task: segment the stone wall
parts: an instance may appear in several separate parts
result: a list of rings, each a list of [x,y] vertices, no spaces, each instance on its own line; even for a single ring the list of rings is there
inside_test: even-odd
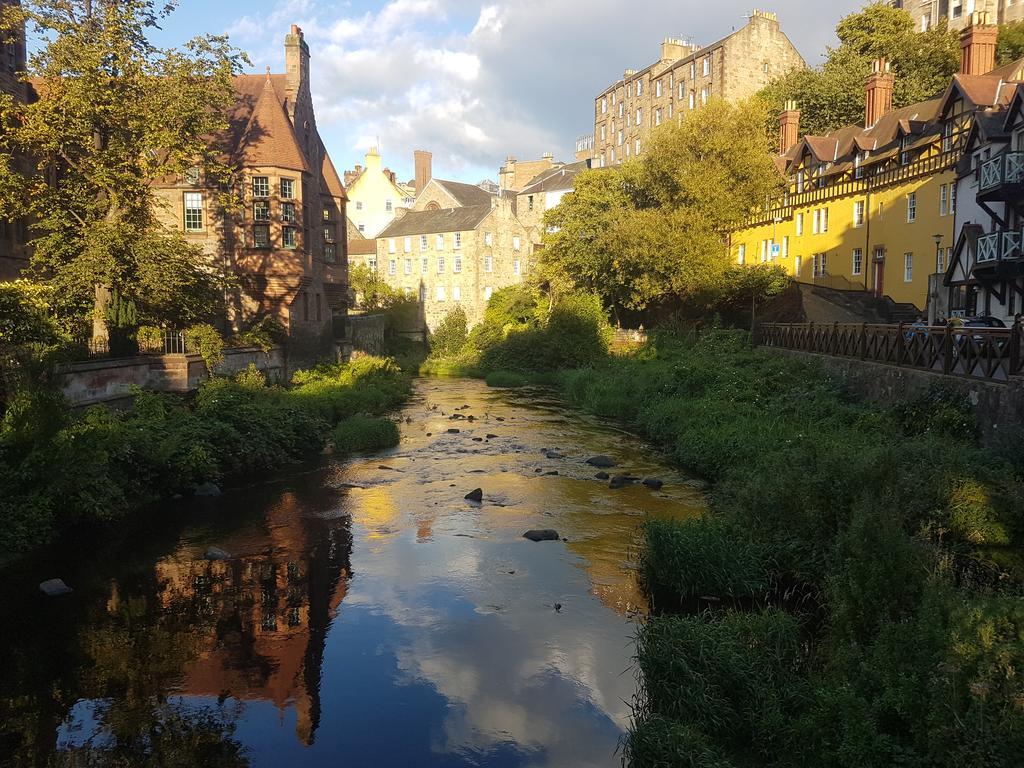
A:
[[[976,379],[949,376],[916,369],[903,368],[849,358],[838,358],[797,351],[771,348],[769,352],[818,362],[829,376],[836,377],[855,392],[872,402],[891,403],[898,400],[914,399],[926,395],[936,387],[949,388],[962,394],[970,403],[983,439],[988,442],[997,439],[1002,432],[1024,425],[1024,378],[1015,378],[1005,384]]]
[[[68,402],[75,407],[127,398],[132,387],[156,391],[186,393],[194,390],[210,376],[200,355],[184,355],[142,356],[129,358],[92,360],[64,365],[57,371],[56,378]],[[233,375],[254,363],[273,382],[285,382],[288,376],[286,356],[283,348],[275,348],[266,353],[257,348],[225,349],[224,360],[217,372],[223,375]]]

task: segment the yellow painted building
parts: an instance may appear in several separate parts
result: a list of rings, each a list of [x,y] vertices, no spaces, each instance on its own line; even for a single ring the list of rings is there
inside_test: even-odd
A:
[[[364,238],[373,238],[396,218],[396,213],[399,208],[410,208],[413,202],[413,196],[409,190],[398,183],[394,173],[382,166],[381,157],[376,147],[372,147],[365,157],[365,167],[357,165],[355,170],[345,172],[349,203],[348,208],[348,217]]]
[[[963,32],[964,72],[954,77],[947,91],[935,99],[892,110],[894,79],[884,61],[876,62],[867,82],[865,124],[842,128],[825,136],[806,136],[798,140],[799,113],[791,103],[780,117],[780,152],[776,164],[786,181],[784,193],[752,217],[745,226],[731,234],[731,254],[738,264],[774,263],[784,267],[797,281],[844,290],[865,291],[925,310],[934,299],[954,247],[957,166],[975,116],[1000,105],[1014,90],[1002,86],[1020,72],[1018,64],[994,70],[994,28],[981,16]]]

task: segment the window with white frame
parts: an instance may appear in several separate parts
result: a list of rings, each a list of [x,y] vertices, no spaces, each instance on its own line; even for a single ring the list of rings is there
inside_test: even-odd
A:
[[[907,252],[904,256],[904,282],[912,282],[913,278],[913,252]]]
[[[297,231],[295,227],[287,226],[282,227],[282,246],[287,249],[295,249],[297,246]]]
[[[814,209],[812,216],[812,234],[819,234],[821,230],[820,229],[820,209]]]
[[[489,301],[493,293],[492,287],[486,286],[483,291],[483,294],[485,301]]]
[[[462,256],[456,255],[453,260],[453,273],[462,273]]]
[[[202,193],[194,192],[185,192],[183,196],[184,214],[184,227],[186,231],[201,231],[203,228],[203,200]]]
[[[388,238],[388,253],[392,254],[396,253],[396,242],[394,238]]]
[[[490,255],[486,255],[484,258],[484,273],[491,273],[493,270],[493,257]]]
[[[270,190],[269,177],[265,176],[254,176],[252,179],[252,195],[256,198],[266,198],[270,196]]]
[[[660,126],[662,123],[662,110],[663,109],[659,108],[655,110],[655,126]]]
[[[387,199],[385,202],[385,209],[388,213],[393,211],[393,203],[391,199]]]
[[[642,108],[637,108],[635,114],[635,121],[634,125],[641,126],[642,122]]]
[[[782,257],[787,258],[789,257],[790,239],[788,235],[783,237],[782,246]]]
[[[601,113],[603,114],[607,113],[608,105],[608,98],[604,96],[601,100]]]
[[[690,67],[690,79],[692,80],[696,78],[696,62],[691,62]]]
[[[437,234],[435,240],[435,249],[440,251],[445,249],[445,238],[443,234]]]
[[[518,236],[513,236],[513,250],[518,253],[521,249],[521,238]]]
[[[746,244],[739,244],[738,249],[737,263],[743,266],[746,262]]]
[[[404,261],[404,275],[411,275],[413,271],[412,266],[412,259],[407,257]]]
[[[404,253],[411,253],[412,249],[412,237],[406,236],[403,242],[403,249]]]
[[[296,219],[296,211],[295,204],[290,202],[281,202],[281,217],[283,222],[294,222]]]
[[[711,58],[712,57],[708,56],[703,59],[702,68],[702,72],[704,76],[709,76],[711,72]]]
[[[863,253],[862,249],[858,248],[853,250],[852,265],[852,274],[856,276],[862,274],[863,262]]]
[[[655,82],[655,96],[659,99],[662,95],[662,91],[663,87],[661,79]]]
[[[445,269],[445,256],[439,256],[438,258],[437,273],[444,273]]]
[[[446,291],[445,286],[440,285],[436,287],[436,301],[446,301]]]
[[[692,89],[689,94],[689,107],[692,111],[696,106],[696,92]]]
[[[367,263],[368,267],[374,274],[377,270],[377,261],[376,256],[368,256]]]
[[[429,269],[429,257],[421,257],[420,262],[420,270],[421,274],[426,274]]]
[[[857,201],[854,203],[853,220],[853,226],[858,228],[863,226],[865,222],[865,208],[866,204],[865,201]]]
[[[916,192],[907,194],[907,217],[906,219],[908,223],[912,223],[916,221],[917,201]]]
[[[644,83],[643,80],[636,80],[636,94],[638,97],[642,96]]]
[[[802,256],[796,255],[794,262],[794,273],[797,278],[801,277],[802,267]]]
[[[760,242],[760,263],[766,263],[768,257],[767,253],[768,245],[769,240],[763,239]]]
[[[710,93],[708,88],[701,88],[701,105],[707,105],[709,100]]]
[[[263,200],[258,200],[253,203],[253,220],[259,222],[266,222],[270,220],[270,206],[269,201]]]
[[[281,192],[280,195],[282,199],[290,199],[294,198],[294,180],[290,179],[280,179],[280,188]]]
[[[397,273],[397,266],[396,259],[389,259],[388,264],[388,276],[395,276]]]
[[[460,249],[462,245],[462,237],[461,232],[454,232],[454,240],[453,249]]]
[[[641,140],[638,138],[635,140],[634,155],[639,155],[641,151]]]
[[[939,216],[946,216],[950,213],[949,206],[949,186],[944,184],[940,186]]]
[[[796,236],[803,236],[804,232],[804,214],[799,212],[796,216]]]
[[[363,202],[361,201],[356,201],[355,204],[355,208],[358,212],[359,211],[363,210]]]
[[[420,242],[420,252],[427,251],[428,247],[428,239],[427,235],[420,235]]]
[[[493,234],[489,232],[485,232],[484,241],[485,246],[489,247],[493,246]]]

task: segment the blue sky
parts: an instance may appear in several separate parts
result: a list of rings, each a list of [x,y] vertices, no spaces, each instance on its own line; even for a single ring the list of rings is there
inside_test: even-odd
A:
[[[816,62],[835,38],[832,31],[838,18],[861,7],[862,0],[717,0],[709,13],[707,0],[517,0],[392,0],[385,2],[314,0],[182,0],[157,37],[159,45],[179,44],[197,33],[229,34],[233,43],[249,53],[255,71],[283,71],[283,39],[292,22],[303,27],[312,53],[312,87],[320,131],[339,170],[361,162],[367,148],[379,140],[384,161],[403,178],[411,178],[413,149],[433,151],[435,176],[474,182],[495,176],[506,155],[533,159],[548,151],[570,160],[576,136],[592,131],[592,98],[627,68],[641,68],[654,60],[662,37],[686,36],[701,44],[715,41],[740,26],[755,5],[778,12],[784,30],[809,61]]]

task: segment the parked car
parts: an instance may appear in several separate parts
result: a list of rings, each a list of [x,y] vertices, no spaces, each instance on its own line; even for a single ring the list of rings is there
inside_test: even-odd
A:
[[[965,319],[954,336],[954,353],[962,354],[966,356],[971,354],[971,343],[980,344],[985,340],[984,334],[971,334],[968,329],[1006,329],[1006,324],[1001,319],[991,316],[978,316]],[[996,338],[993,343],[998,356],[1002,357],[1008,350],[1009,338]]]

